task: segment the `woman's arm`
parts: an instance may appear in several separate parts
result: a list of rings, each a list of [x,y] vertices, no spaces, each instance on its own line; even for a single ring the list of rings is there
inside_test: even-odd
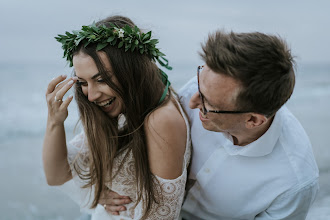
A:
[[[186,149],[187,144],[187,129],[185,121],[182,115],[172,101],[169,104],[156,110],[150,115],[146,121],[145,126],[148,151],[148,155],[151,172],[155,175],[158,183],[157,190],[161,195],[155,194],[158,199],[158,203],[154,203],[151,209],[147,219],[154,219],[158,218],[167,219],[178,219],[179,217],[184,195],[187,176],[187,164],[189,154],[191,149]],[[141,216],[134,216],[134,219],[139,219]],[[184,155],[187,150],[187,156]]]
[[[64,122],[68,115],[68,111],[67,108],[74,97],[70,96],[66,100],[62,101],[65,94],[72,86],[76,80],[75,78],[70,78],[65,80],[66,76],[60,76],[53,79],[49,84],[46,93],[46,97],[48,108],[48,115],[47,124],[43,147],[43,155],[42,153],[44,169],[46,178],[49,185],[61,185],[68,181],[68,180],[72,179],[72,175],[70,169],[67,159],[67,153],[65,133]]]
[[[149,161],[151,172],[155,175],[164,179],[174,179],[180,176],[183,170],[183,160],[186,147],[187,133],[185,122],[181,114],[174,104],[170,101],[167,105],[156,110],[147,118],[145,125],[146,136],[148,148]]]

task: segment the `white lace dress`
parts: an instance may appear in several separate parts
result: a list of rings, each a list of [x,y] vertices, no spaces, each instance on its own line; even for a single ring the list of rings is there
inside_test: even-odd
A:
[[[94,197],[93,189],[83,189],[79,188],[85,183],[77,176],[72,166],[73,179],[62,188],[68,195],[80,205],[82,211],[92,213],[92,220],[123,219],[140,219],[143,214],[143,205],[140,201],[134,209],[137,197],[136,191],[137,192],[135,179],[134,160],[130,151],[125,161],[123,162],[124,153],[117,157],[114,162],[114,171],[117,171],[121,163],[125,163],[122,168],[113,180],[111,189],[121,195],[129,196],[133,202],[125,206],[128,210],[120,212],[120,216],[114,216],[105,211],[103,206],[99,205],[94,209],[89,209],[91,203]],[[159,182],[163,192],[161,203],[153,205],[148,219],[178,219],[179,217],[184,195],[187,176],[187,170],[191,155],[191,151],[190,130],[188,121],[180,105],[180,111],[184,118],[186,124],[187,132],[186,148],[184,156],[183,167],[182,174],[175,179],[170,180],[155,176]],[[68,156],[69,164],[72,165],[72,163],[78,154],[81,156],[87,154],[87,147],[85,143],[85,136],[83,132],[74,138],[68,145]]]

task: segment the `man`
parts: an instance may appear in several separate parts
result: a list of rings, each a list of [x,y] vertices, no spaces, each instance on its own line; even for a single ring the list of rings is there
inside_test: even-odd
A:
[[[280,219],[301,220],[306,218],[307,212],[315,198],[318,190],[318,169],[313,154],[310,142],[302,126],[284,105],[291,95],[295,84],[295,79],[292,56],[284,41],[277,37],[260,33],[244,33],[240,34],[217,31],[209,36],[201,54],[206,65],[198,67],[197,78],[190,80],[179,92],[182,98],[183,105],[187,112],[191,122],[191,135],[193,147],[193,154],[187,189],[187,194],[181,211],[183,219],[222,219],[226,220],[241,219]],[[127,202],[125,198],[113,193],[109,193],[110,200],[107,207],[115,213]]]
[[[182,210],[183,219],[288,219],[300,220],[305,219],[309,208],[314,200],[318,190],[318,169],[313,154],[311,145],[305,131],[297,120],[284,105],[292,94],[295,82],[293,59],[284,41],[277,37],[258,33],[226,33],[219,31],[210,35],[203,49],[201,56],[206,64],[198,69],[197,79],[193,79],[180,90],[184,106],[188,113],[191,123],[191,135],[193,146],[193,154],[188,187],[192,186],[188,191]]]

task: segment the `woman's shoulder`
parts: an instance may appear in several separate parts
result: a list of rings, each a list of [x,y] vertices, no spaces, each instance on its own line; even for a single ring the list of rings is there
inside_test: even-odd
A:
[[[157,130],[162,131],[165,133],[170,132],[169,128],[173,128],[175,132],[176,131],[180,133],[185,133],[186,127],[185,119],[183,117],[177,102],[176,104],[174,100],[169,102],[165,104],[167,105],[162,106],[154,111],[147,117],[146,121],[145,121],[147,126],[151,126]]]
[[[186,147],[187,135],[187,129],[185,121],[179,109],[174,100],[171,100],[163,106],[152,112],[145,121],[145,129],[148,148],[149,161],[152,173],[165,179],[173,179],[181,175],[182,171],[183,159]]]

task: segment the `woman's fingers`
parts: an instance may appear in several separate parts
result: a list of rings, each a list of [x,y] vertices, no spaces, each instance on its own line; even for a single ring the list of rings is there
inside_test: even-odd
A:
[[[63,75],[55,78],[49,83],[46,94],[46,98],[48,106],[48,120],[52,121],[52,122],[57,124],[59,123],[63,123],[66,119],[68,115],[68,107],[72,100],[73,100],[73,96],[71,94],[67,99],[63,100],[64,96],[73,85],[76,80],[77,82],[77,78],[75,77],[70,78],[66,79],[67,77]]]
[[[54,96],[55,101],[59,101],[63,99],[64,96],[67,92],[73,85],[74,83],[74,79],[70,79],[72,80],[68,80],[70,81],[66,83],[62,83],[62,85],[60,85],[61,87],[56,93],[55,98]]]
[[[71,95],[64,101],[63,102],[60,107],[61,110],[67,109],[69,105],[73,99],[73,95]]]
[[[56,77],[53,79],[52,79],[47,88],[46,95],[52,93],[55,89],[57,85],[65,79],[66,79],[67,76],[65,75],[61,75],[57,77]]]

